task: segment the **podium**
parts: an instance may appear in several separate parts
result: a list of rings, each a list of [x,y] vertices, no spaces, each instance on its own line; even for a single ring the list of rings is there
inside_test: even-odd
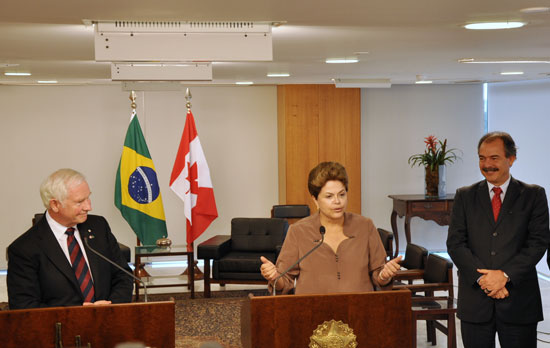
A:
[[[412,326],[411,293],[407,290],[381,291],[363,293],[331,294],[317,295],[288,295],[255,297],[250,294],[241,311],[241,337],[243,348],[287,348],[292,347],[307,348],[310,343],[310,338],[319,325],[332,320],[341,321],[346,324],[352,329],[359,347],[393,348],[412,347]]]
[[[4,348],[39,348],[76,347],[76,336],[79,335],[82,347],[87,347],[90,342],[92,348],[112,348],[117,344],[123,342],[143,342],[147,347],[166,348],[175,348],[175,303],[171,301],[163,302],[135,303],[89,306],[40,308],[34,309],[0,311],[0,345]],[[56,323],[61,323],[60,336],[56,340]]]

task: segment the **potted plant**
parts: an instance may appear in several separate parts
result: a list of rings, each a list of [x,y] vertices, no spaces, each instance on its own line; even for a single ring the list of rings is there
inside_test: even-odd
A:
[[[454,148],[448,149],[447,146],[447,138],[444,141],[438,140],[435,136],[431,135],[425,138],[426,149],[425,149],[424,153],[416,154],[409,157],[408,162],[412,167],[417,166],[423,166],[425,169],[425,180],[426,188],[425,193],[426,197],[436,197],[445,196],[444,177],[445,164],[449,163],[453,163],[459,158],[456,152],[460,150]]]

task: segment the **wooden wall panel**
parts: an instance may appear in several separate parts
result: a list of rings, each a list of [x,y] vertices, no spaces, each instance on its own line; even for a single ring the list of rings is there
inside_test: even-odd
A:
[[[307,189],[307,176],[309,172],[318,162],[318,142],[319,124],[318,120],[319,110],[319,104],[318,99],[319,89],[318,85],[280,85],[278,90],[283,99],[284,111],[280,116],[284,119],[284,148],[285,164],[284,173],[285,179],[284,194],[280,195],[285,197],[281,204],[313,204]]]
[[[361,213],[360,111],[360,89],[337,89],[331,85],[278,85],[278,92],[279,191],[279,204],[309,204],[313,212],[316,208],[307,189],[307,176],[310,170],[321,161],[336,161],[341,163],[346,167],[349,178],[349,200],[348,211]]]
[[[320,85],[319,126],[319,162],[326,161],[335,161],[345,165],[349,178],[348,211],[361,214],[361,164],[360,113],[360,88],[336,88],[332,85]]]

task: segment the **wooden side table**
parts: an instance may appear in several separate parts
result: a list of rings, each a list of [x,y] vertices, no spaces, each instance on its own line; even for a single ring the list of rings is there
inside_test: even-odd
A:
[[[405,216],[405,233],[407,244],[411,242],[410,222],[411,218],[415,216],[427,220],[432,220],[442,226],[449,225],[451,216],[452,208],[454,201],[454,194],[449,194],[445,197],[439,198],[427,198],[423,195],[388,195],[393,201],[393,209],[391,215],[391,224],[396,244],[394,257],[397,257],[399,250],[399,243],[397,223],[397,216],[401,217]]]
[[[187,283],[183,283],[179,282],[167,284],[157,284],[147,283],[147,288],[167,287],[186,286],[190,289],[191,295],[191,299],[195,299],[194,292],[194,251],[187,251],[187,246],[183,245],[184,246],[171,246],[167,247],[149,246],[135,246],[135,268],[134,273],[136,277],[141,278],[145,276],[141,273],[143,269],[141,262],[141,257],[153,258],[151,257],[170,256],[187,256],[188,264]],[[139,282],[135,281],[135,300],[139,302],[139,290],[142,286]],[[180,277],[180,275],[175,275],[172,277]],[[155,277],[147,276],[151,279]]]

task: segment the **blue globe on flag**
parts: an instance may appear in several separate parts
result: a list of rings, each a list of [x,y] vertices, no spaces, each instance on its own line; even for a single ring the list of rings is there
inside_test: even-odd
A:
[[[151,167],[140,166],[129,176],[128,189],[129,194],[134,201],[140,204],[149,204],[156,200],[160,193],[160,189],[157,178],[156,172]]]

